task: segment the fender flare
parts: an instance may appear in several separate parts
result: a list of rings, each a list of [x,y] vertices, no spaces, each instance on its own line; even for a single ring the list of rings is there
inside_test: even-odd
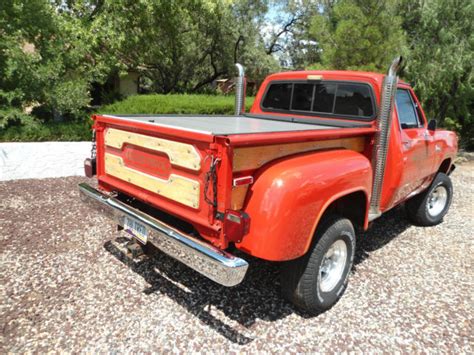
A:
[[[370,161],[363,154],[350,150],[338,149],[307,153],[277,160],[260,169],[255,177],[255,181],[249,190],[244,206],[244,210],[250,217],[250,230],[240,243],[235,244],[237,248],[249,254],[266,260],[279,261],[295,259],[305,254],[309,248],[316,228],[320,219],[328,207],[336,200],[351,193],[360,191],[364,193],[366,200],[369,201],[372,182],[372,169]],[[367,222],[368,202],[366,202],[365,219],[365,225]]]

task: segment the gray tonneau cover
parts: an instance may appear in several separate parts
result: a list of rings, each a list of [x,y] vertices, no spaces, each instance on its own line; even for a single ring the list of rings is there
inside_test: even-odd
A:
[[[305,123],[286,120],[282,120],[269,117],[233,116],[193,115],[102,115],[105,117],[127,120],[128,121],[137,121],[163,127],[174,128],[189,131],[215,135],[228,135],[262,133],[300,131],[333,129],[340,128],[338,124],[333,125],[312,123],[307,119]]]

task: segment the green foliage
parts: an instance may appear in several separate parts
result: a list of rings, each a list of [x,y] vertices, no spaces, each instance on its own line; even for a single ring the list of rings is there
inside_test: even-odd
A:
[[[160,93],[172,93],[197,92],[202,90],[215,79],[235,75],[234,62],[240,61],[247,66],[247,71],[253,79],[261,78],[273,70],[277,69],[276,61],[265,53],[259,31],[259,12],[266,12],[266,1],[236,0],[213,0],[147,1],[133,2],[126,0],[104,1],[95,25],[101,31],[111,34],[111,39],[107,43],[109,53],[117,58],[118,66],[120,70],[131,69],[138,70],[153,83],[152,91]]]
[[[0,130],[0,142],[17,141],[25,142],[30,141],[87,141],[91,139],[91,120],[85,120],[82,122],[48,122],[40,124],[36,123],[19,126],[14,126],[4,130]]]
[[[401,18],[396,15],[392,0],[341,0],[318,15],[313,17],[309,33],[314,40],[318,42],[322,50],[321,62],[320,66],[333,69],[346,69],[373,71],[385,71],[389,62],[404,50],[405,37],[401,28]]]
[[[97,52],[96,34],[90,31],[82,21],[51,2],[46,0],[3,0],[0,4],[0,106],[21,109],[30,106],[44,105],[52,112],[61,115],[67,114],[78,115],[89,102],[89,87],[92,82],[103,80],[105,71]]]
[[[13,108],[9,108],[5,109],[0,109],[0,132],[10,127],[26,126],[27,125],[37,124],[36,120],[32,117],[24,113],[20,110]]]
[[[74,1],[52,0],[2,0],[0,4],[0,106],[23,110],[30,107],[41,106],[56,118],[80,117],[90,103],[92,85],[103,84],[106,80],[131,70],[138,71],[144,81],[148,79],[150,92],[175,93],[208,91],[209,84],[219,77],[229,77],[235,74],[234,61],[240,61],[247,66],[247,72],[252,79],[261,79],[271,71],[277,70],[276,60],[266,54],[259,30],[263,14],[267,9],[267,0],[155,0],[134,1],[126,0],[80,0]],[[114,93],[106,93],[107,98]]]
[[[122,101],[102,107],[98,113],[134,114],[209,114],[234,114],[234,96],[198,95],[175,94],[173,95],[139,95],[129,97]],[[253,98],[247,96],[246,101],[247,111],[253,103]]]
[[[122,101],[102,107],[98,113],[133,114],[206,114],[225,115],[234,113],[234,96],[200,95],[176,95],[142,95],[132,96]],[[10,118],[6,121],[0,120],[0,141],[82,141],[91,139],[91,120],[85,116],[81,121],[65,122],[40,122],[16,109],[2,116]],[[248,111],[254,101],[254,97],[246,97],[246,106]],[[0,117],[3,115],[0,110]]]
[[[404,0],[400,2],[399,11],[405,14],[403,26],[408,34],[410,50],[407,60],[407,64],[403,74],[407,80],[415,84],[414,88],[421,100],[428,117],[437,119],[441,126],[454,129],[461,134],[462,145],[469,149],[474,149],[474,132],[473,101],[474,97],[472,69],[474,61],[473,47],[474,41],[474,3],[469,0],[434,0],[425,2]]]
[[[234,63],[238,61],[245,65],[248,77],[258,83],[269,73],[280,70],[277,60],[285,67],[298,68],[302,67],[385,71],[394,56],[401,54],[408,58],[402,76],[413,83],[429,118],[436,118],[440,125],[457,130],[461,134],[463,147],[474,150],[473,83],[472,73],[474,32],[474,3],[470,0],[139,0],[1,0],[0,5],[0,138],[7,139],[27,138],[74,139],[89,136],[87,126],[82,121],[91,99],[91,90],[130,70],[139,72],[148,93],[210,93],[213,89],[210,84],[217,78],[234,76]],[[134,97],[102,109],[122,113],[191,113],[220,114],[233,112],[233,98],[209,98],[171,95]],[[269,6],[273,6],[273,17],[278,23],[268,23],[266,16]],[[102,93],[111,102],[116,94],[109,89]],[[53,123],[59,118],[69,121],[68,127]],[[32,116],[24,114],[33,108]]]

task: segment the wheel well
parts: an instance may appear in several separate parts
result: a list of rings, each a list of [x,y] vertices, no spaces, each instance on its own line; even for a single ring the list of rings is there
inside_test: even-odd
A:
[[[364,228],[367,206],[367,199],[366,194],[362,191],[357,191],[341,197],[331,203],[328,207],[324,213],[324,215],[331,213],[335,213],[349,219],[355,227]]]
[[[447,174],[449,173],[449,171],[451,164],[451,160],[452,159],[448,158],[444,160],[443,161],[440,166],[438,170],[438,172],[441,172]]]

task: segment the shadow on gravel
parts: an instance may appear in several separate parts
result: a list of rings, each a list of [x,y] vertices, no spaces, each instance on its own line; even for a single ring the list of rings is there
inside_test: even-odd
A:
[[[244,334],[260,319],[267,321],[275,321],[286,317],[291,314],[295,313],[304,318],[313,317],[299,311],[280,296],[279,264],[264,261],[250,257],[237,251],[235,254],[244,257],[250,264],[247,276],[240,285],[230,288],[220,286],[156,249],[152,251],[153,257],[137,263],[131,260],[116,247],[112,241],[105,242],[104,248],[146,280],[150,287],[144,290],[144,294],[160,293],[166,295],[188,311],[209,327],[234,343],[244,345],[255,340]],[[369,231],[360,236],[355,261],[356,265],[362,262],[369,257],[371,252],[380,248],[387,244],[410,226],[405,217],[402,210],[397,209],[388,213],[375,222]],[[238,323],[230,325],[213,315],[217,313],[216,309],[224,314],[229,320]]]
[[[370,257],[370,253],[379,249],[385,246],[411,226],[412,226],[407,218],[403,207],[401,206],[387,212],[373,222],[367,232],[359,232],[358,235],[356,251],[354,262],[354,268],[365,260]]]

